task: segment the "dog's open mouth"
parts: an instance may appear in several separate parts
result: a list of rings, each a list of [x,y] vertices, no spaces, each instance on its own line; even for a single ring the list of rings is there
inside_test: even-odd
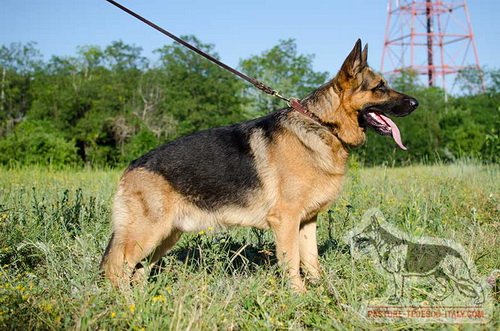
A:
[[[408,149],[403,145],[399,129],[395,123],[391,119],[380,112],[376,110],[371,109],[367,109],[362,111],[360,115],[361,123],[362,126],[367,126],[375,130],[379,134],[387,136],[391,136],[400,148],[404,150]]]

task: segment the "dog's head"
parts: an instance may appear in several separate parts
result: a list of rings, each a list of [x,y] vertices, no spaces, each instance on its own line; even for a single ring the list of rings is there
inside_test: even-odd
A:
[[[380,236],[380,224],[376,218],[377,217],[372,217],[370,222],[363,230],[352,237],[352,243],[354,244],[354,248],[359,251],[363,251],[367,249],[371,246],[376,244]]]
[[[349,145],[358,146],[364,142],[366,128],[372,129],[380,135],[391,136],[402,149],[407,149],[402,145],[398,127],[388,116],[402,117],[408,115],[418,107],[418,101],[414,98],[391,89],[385,79],[370,68],[367,63],[368,51],[367,44],[362,51],[361,40],[358,40],[353,49],[344,62],[340,70],[333,80],[326,84],[327,90],[332,90],[332,98],[329,102],[332,106],[328,112],[323,111],[322,116],[324,121],[329,123],[336,127],[339,138]]]

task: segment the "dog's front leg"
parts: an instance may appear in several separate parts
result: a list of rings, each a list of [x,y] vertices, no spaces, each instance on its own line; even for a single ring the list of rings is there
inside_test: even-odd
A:
[[[299,241],[299,229],[300,221],[298,217],[288,217],[280,215],[274,215],[269,217],[269,223],[273,230],[276,242],[276,251],[278,259],[280,265],[286,272],[291,281],[293,289],[298,292],[305,292],[306,289],[300,276],[300,264]]]
[[[318,249],[317,245],[316,236],[317,216],[315,216],[305,223],[301,224],[299,232],[299,239],[300,259],[303,266],[305,270],[306,274],[314,280],[320,279],[320,267],[318,259]]]
[[[389,298],[389,302],[392,304],[396,304],[400,302],[403,295],[404,287],[404,277],[401,273],[397,272],[395,272],[394,274],[393,272],[394,286],[394,295]]]

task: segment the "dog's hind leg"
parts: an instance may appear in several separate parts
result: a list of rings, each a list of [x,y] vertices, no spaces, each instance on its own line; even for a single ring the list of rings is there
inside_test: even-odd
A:
[[[471,271],[467,265],[467,263],[461,258],[451,256],[453,257],[449,257],[448,262],[442,264],[442,268],[443,272],[447,277],[453,281],[456,289],[463,295],[470,298],[475,298],[475,304],[481,304],[485,302],[483,287],[472,279]]]
[[[150,259],[150,263],[153,264],[157,262],[164,256],[166,252],[170,249],[177,243],[181,236],[183,232],[179,230],[173,230],[170,235],[161,241],[160,245],[157,246],[152,255]]]
[[[301,224],[299,231],[299,241],[300,259],[303,266],[305,270],[306,274],[314,280],[320,279],[320,267],[318,259],[318,250],[316,238],[316,234],[317,216],[312,218],[312,219],[305,223]]]
[[[118,190],[113,207],[113,236],[104,255],[101,267],[113,285],[126,287],[130,285],[131,276],[134,275],[134,280],[139,280],[145,271],[140,262],[147,257],[151,255],[155,248],[168,238],[178,238],[178,234],[173,235],[172,231],[173,209],[174,202],[172,192],[164,180],[153,174],[145,172],[129,172],[124,176]]]
[[[440,285],[442,289],[442,293],[434,297],[438,301],[443,301],[453,293],[453,286],[450,286],[449,281],[451,280],[441,271],[437,271],[434,275],[436,282],[436,283]]]
[[[117,244],[117,240],[115,238],[115,234],[113,233],[109,242],[106,248],[100,264],[100,269],[104,271],[104,276],[110,281],[113,286],[117,287],[119,284],[119,279],[123,278],[124,273],[123,268],[124,261],[123,254],[121,247]]]
[[[112,220],[114,231],[104,253],[100,266],[100,269],[104,271],[104,275],[111,283],[114,287],[124,286],[128,285],[129,277],[127,276],[127,272],[125,254],[126,241],[127,233],[126,233],[128,224],[135,223],[131,218],[130,212],[125,198],[124,197],[124,189],[120,187],[115,197],[112,213]]]
[[[106,277],[111,281],[112,285],[119,287],[126,288],[130,285],[131,277],[133,274],[135,282],[141,279],[145,272],[143,267],[140,263],[145,257],[149,256],[161,240],[161,235],[152,231],[145,231],[146,229],[129,228],[121,232],[115,231],[103,257],[101,267],[104,271]]]
[[[130,281],[138,282],[144,278],[146,272],[144,267],[140,262],[149,256],[152,256],[152,262],[156,261],[170,248],[176,243],[180,236],[180,232],[176,231],[165,236],[164,232],[152,229],[148,227],[132,226],[120,232],[115,231],[104,256],[100,267],[104,270],[106,276],[114,286],[119,286],[123,288],[129,287]]]

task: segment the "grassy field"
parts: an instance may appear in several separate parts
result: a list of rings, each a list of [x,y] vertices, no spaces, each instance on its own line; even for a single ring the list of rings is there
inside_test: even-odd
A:
[[[128,329],[133,330],[211,330],[334,329],[347,330],[370,329],[477,329],[472,325],[421,325],[403,321],[396,324],[372,324],[357,312],[362,302],[381,295],[388,284],[369,263],[353,259],[342,239],[359,221],[366,210],[372,207],[379,208],[391,224],[412,235],[450,238],[461,244],[474,260],[479,274],[485,276],[495,269],[500,269],[500,167],[469,164],[360,169],[353,163],[342,196],[331,208],[330,212],[320,215],[319,236],[324,279],[313,285],[305,295],[299,296],[290,291],[273,257],[274,247],[272,233],[243,228],[221,233],[203,232],[183,236],[176,248],[153,270],[148,283],[133,288],[130,293],[121,294],[100,279],[97,267],[110,234],[109,213],[115,187],[120,175],[120,171],[50,171],[46,169],[0,170],[0,329],[27,330],[61,329],[90,330]],[[493,294],[495,305],[494,321],[479,327],[497,331],[500,327],[499,293]]]

